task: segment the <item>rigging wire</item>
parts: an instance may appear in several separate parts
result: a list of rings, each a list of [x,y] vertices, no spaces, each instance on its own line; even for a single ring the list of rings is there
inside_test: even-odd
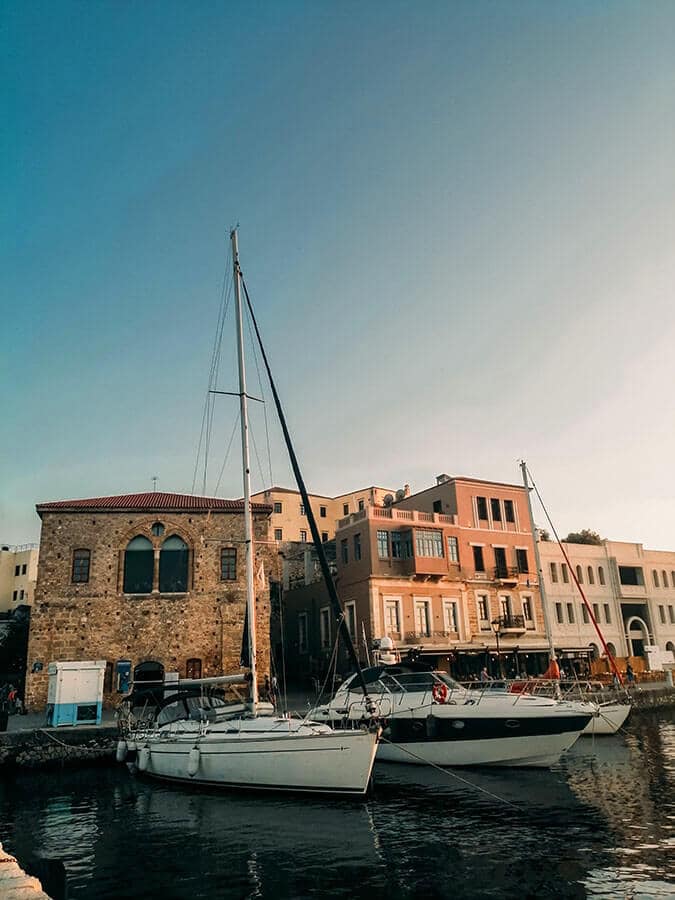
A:
[[[251,323],[250,312],[246,307],[246,321],[248,329],[250,342],[252,348],[254,361],[258,378],[258,382],[262,401],[266,440],[268,468],[269,468],[269,484],[271,488],[274,484],[271,459],[271,455],[267,406],[263,381],[259,364],[257,351]]]
[[[249,423],[249,432],[251,436],[254,452],[258,466],[258,469],[260,474],[262,486],[264,489],[264,476],[261,462],[256,443],[253,429]]]
[[[206,481],[208,466],[208,456],[213,418],[213,408],[215,397],[210,392],[215,386],[219,369],[224,328],[231,299],[233,286],[226,267],[220,293],[220,301],[217,320],[212,349],[208,381],[203,410],[200,434],[195,459],[191,492],[194,493],[196,485],[202,449],[204,449],[204,462],[203,489],[206,493]]]
[[[352,638],[343,616],[343,610],[327,560],[315,517],[310,503],[308,493],[291,439],[281,403],[255,316],[243,274],[239,268],[239,274],[249,312],[274,401],[291,465],[305,508],[312,539],[319,559],[319,563],[328,593],[335,618],[339,622],[338,629],[342,631],[344,640],[350,660],[356,670],[357,679],[362,690],[367,705],[372,708],[372,703],[368,695],[368,690]]]
[[[233,441],[239,424],[240,414],[237,413],[234,424],[226,450],[220,472],[215,487],[214,493],[216,496],[221,482],[221,481],[229,456]]]
[[[517,810],[521,811],[521,807],[514,803],[462,777],[450,769],[445,768],[438,765],[411,751],[406,747],[396,743],[382,736],[381,741],[395,747],[399,750],[407,754],[411,757],[437,770],[447,776],[454,778],[465,785],[485,794],[491,798],[507,805]]]
[[[577,576],[576,571],[571,562],[540,494],[529,467],[525,462],[525,468],[529,475],[530,481],[553,534],[564,558],[571,576],[577,588],[597,634],[601,642],[610,664],[613,671],[620,684],[623,685],[623,680],[615,661],[613,654],[610,652],[594,613]]]
[[[224,327],[230,300],[232,287],[229,283],[227,290],[224,313],[221,320],[219,333],[217,333],[217,349],[214,355],[212,370],[211,389],[215,389],[217,384],[218,377],[222,352],[222,339]],[[204,463],[203,489],[205,494],[207,483],[209,454],[212,436],[216,397],[213,393],[210,393],[209,415],[207,421]]]

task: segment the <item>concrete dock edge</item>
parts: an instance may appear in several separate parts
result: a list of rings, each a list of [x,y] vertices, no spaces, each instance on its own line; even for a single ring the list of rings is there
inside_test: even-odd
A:
[[[0,899],[5,900],[50,900],[49,896],[42,890],[41,882],[36,878],[25,873],[18,863],[15,857],[5,851],[0,842]]]

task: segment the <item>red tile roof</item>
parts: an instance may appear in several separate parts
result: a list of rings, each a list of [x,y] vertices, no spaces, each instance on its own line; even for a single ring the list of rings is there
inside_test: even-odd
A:
[[[243,501],[164,492],[147,492],[142,493],[93,498],[55,501],[37,504],[36,509],[39,514],[52,511],[78,511],[82,510],[111,511],[164,511],[168,510],[187,511],[198,511],[221,510],[232,512],[243,512],[244,506]],[[271,512],[271,505],[252,503],[253,512],[266,513]]]

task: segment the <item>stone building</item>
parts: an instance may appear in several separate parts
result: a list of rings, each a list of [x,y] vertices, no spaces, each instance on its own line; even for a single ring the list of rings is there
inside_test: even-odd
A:
[[[3,543],[0,547],[0,613],[6,613],[11,612],[21,605],[31,605],[33,601],[36,580],[38,553],[37,544],[9,545]]]
[[[127,689],[130,674],[141,664],[146,674],[178,673],[180,677],[206,677],[239,671],[245,609],[245,557],[243,501],[154,492],[111,497],[43,503],[35,507],[42,520],[39,561],[28,651],[26,698],[28,708],[39,709],[46,703],[49,661],[103,659],[107,661],[104,702],[111,704]],[[261,679],[269,670],[269,575],[276,567],[275,546],[267,541],[271,507],[253,503],[257,605],[258,669]]]

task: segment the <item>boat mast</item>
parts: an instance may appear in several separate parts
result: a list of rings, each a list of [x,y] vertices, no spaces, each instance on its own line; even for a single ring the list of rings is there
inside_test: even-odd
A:
[[[238,359],[239,381],[240,415],[243,479],[246,561],[246,607],[248,622],[248,631],[251,681],[250,688],[250,699],[254,713],[258,703],[258,692],[256,662],[256,606],[254,584],[254,556],[250,482],[250,466],[248,432],[248,421],[243,329],[243,316],[240,281],[241,277],[239,262],[237,232],[234,228],[230,233],[232,250]]]
[[[548,607],[545,593],[544,580],[538,544],[538,538],[537,529],[534,520],[531,499],[531,490],[529,483],[527,472],[527,465],[525,461],[521,459],[520,466],[527,498],[531,532],[533,537],[535,557],[544,622],[547,640],[549,644],[549,650],[550,662],[556,659]]]

